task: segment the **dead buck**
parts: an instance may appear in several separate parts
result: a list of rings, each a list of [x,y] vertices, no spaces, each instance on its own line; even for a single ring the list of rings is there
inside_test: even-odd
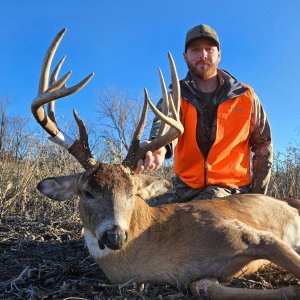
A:
[[[255,271],[267,261],[280,266],[300,279],[300,200],[281,201],[264,195],[249,194],[232,196],[221,199],[194,201],[181,204],[171,204],[154,208],[148,206],[144,200],[168,189],[170,185],[167,181],[150,177],[134,175],[133,171],[138,159],[144,156],[147,150],[152,151],[161,147],[183,134],[183,127],[178,116],[180,104],[180,89],[173,58],[169,55],[172,76],[173,98],[167,94],[163,78],[160,72],[161,82],[165,106],[170,108],[172,119],[157,111],[151,102],[145,89],[145,102],[140,123],[134,135],[129,152],[122,164],[96,163],[89,149],[87,131],[74,110],[74,116],[79,128],[80,138],[74,141],[58,129],[55,119],[53,101],[78,91],[89,81],[93,74],[71,88],[67,88],[65,84],[70,75],[70,71],[58,81],[57,76],[63,60],[58,65],[49,80],[50,66],[56,50],[65,32],[63,29],[55,38],[45,56],[42,68],[38,96],[32,103],[32,112],[38,122],[52,137],[53,141],[63,146],[81,163],[86,171],[74,175],[48,178],[38,183],[38,188],[42,193],[55,200],[64,200],[75,194],[80,197],[79,210],[83,224],[86,242],[91,255],[110,280],[115,283],[124,283],[131,279],[139,283],[149,281],[169,283],[173,285],[190,285],[193,294],[199,299],[300,299],[300,286],[269,290],[260,290],[229,288],[218,284],[217,280],[225,280],[244,272],[249,273]],[[139,142],[144,126],[148,104],[161,119],[163,126],[158,137],[145,147],[140,147]],[[48,104],[48,113],[44,109],[44,104]]]

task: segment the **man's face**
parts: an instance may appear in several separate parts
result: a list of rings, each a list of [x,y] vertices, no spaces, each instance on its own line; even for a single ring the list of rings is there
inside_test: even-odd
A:
[[[190,44],[184,54],[184,58],[191,73],[197,78],[204,80],[211,78],[217,74],[217,70],[221,55],[218,49],[211,41],[204,39],[197,39]]]

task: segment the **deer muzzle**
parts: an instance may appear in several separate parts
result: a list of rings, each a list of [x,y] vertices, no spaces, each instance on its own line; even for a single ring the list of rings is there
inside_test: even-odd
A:
[[[128,232],[117,225],[114,225],[111,229],[107,230],[103,233],[102,237],[99,241],[99,245],[100,249],[104,247],[102,246],[106,246],[109,248],[113,250],[117,250],[121,249],[127,240],[128,236]]]

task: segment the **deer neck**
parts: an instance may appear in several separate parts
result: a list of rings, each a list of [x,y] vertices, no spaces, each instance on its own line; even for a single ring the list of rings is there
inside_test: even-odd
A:
[[[170,218],[174,213],[173,205],[168,206],[154,207],[150,207],[141,197],[137,196],[135,206],[131,217],[130,228],[130,233],[131,239],[135,239],[140,236],[140,235],[151,227],[152,231],[156,227],[161,225],[164,221]]]
[[[137,196],[136,199],[135,205],[132,214],[130,224],[130,239],[134,239],[138,237],[141,233],[147,230],[153,223],[156,218],[156,213],[154,208],[148,206],[147,204],[141,197]]]

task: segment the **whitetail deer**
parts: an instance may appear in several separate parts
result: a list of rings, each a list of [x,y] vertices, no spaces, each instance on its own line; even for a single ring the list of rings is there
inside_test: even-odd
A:
[[[180,90],[174,62],[169,54],[172,78],[173,97],[167,94],[163,78],[160,72],[160,77],[165,105],[170,107],[171,117],[158,112],[151,102],[145,89],[145,102],[141,119],[127,156],[122,164],[95,163],[88,145],[88,136],[84,125],[74,111],[74,116],[79,128],[80,138],[74,141],[58,129],[55,119],[53,101],[78,91],[90,80],[92,74],[74,87],[67,88],[65,84],[70,72],[57,82],[57,74],[62,64],[61,60],[49,80],[50,66],[56,50],[65,32],[64,29],[56,36],[44,58],[38,96],[32,103],[32,111],[39,124],[51,135],[54,141],[66,148],[83,165],[85,172],[73,175],[49,178],[40,182],[37,187],[42,193],[55,200],[64,200],[75,194],[80,197],[79,210],[84,228],[86,242],[91,255],[110,280],[115,283],[122,283],[132,279],[137,282],[153,281],[181,285],[189,284],[194,295],[199,299],[300,299],[300,286],[294,286],[281,289],[265,290],[240,289],[230,288],[218,284],[217,279],[225,280],[243,272],[253,272],[266,261],[275,263],[300,279],[300,200],[279,200],[263,195],[248,194],[231,196],[226,198],[209,200],[196,200],[179,204],[175,203],[153,208],[148,206],[144,200],[170,188],[168,181],[133,174],[138,159],[144,156],[146,151],[160,148],[183,134],[183,128],[178,116],[180,104]],[[139,144],[145,121],[148,104],[161,119],[163,126],[158,137],[144,148]],[[47,114],[43,106],[48,103],[49,107]]]

